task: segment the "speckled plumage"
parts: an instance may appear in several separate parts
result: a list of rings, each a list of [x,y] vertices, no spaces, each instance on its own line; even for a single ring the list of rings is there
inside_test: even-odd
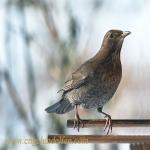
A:
[[[62,114],[67,112],[70,111],[76,107],[74,106],[80,105],[84,107],[85,108],[102,108],[112,97],[116,91],[120,82],[122,74],[122,68],[120,58],[120,53],[124,39],[131,32],[124,32],[120,30],[109,30],[105,35],[100,49],[96,55],[84,63],[72,74],[72,78],[66,82],[65,81],[64,87],[60,90],[63,92],[62,97],[62,98],[58,103],[51,106],[45,110],[49,113],[57,113]]]
[[[99,63],[93,64],[95,63],[94,60],[96,59],[92,59],[88,61],[87,65],[85,64],[84,63],[84,67],[89,69],[92,72],[88,73],[88,74],[82,83],[78,88],[74,88],[74,89],[68,92],[64,92],[64,98],[69,100],[71,103],[75,104],[79,104],[86,108],[94,108],[103,107],[104,104],[112,97],[116,90],[118,86],[121,79],[121,76],[122,72],[120,60],[117,61],[115,65],[114,65],[110,62],[105,63],[101,64],[101,60]],[[80,72],[80,69],[74,73]],[[68,82],[72,82],[74,81],[70,81]],[[71,83],[67,83],[67,85],[69,84]],[[65,90],[66,88],[62,89]]]

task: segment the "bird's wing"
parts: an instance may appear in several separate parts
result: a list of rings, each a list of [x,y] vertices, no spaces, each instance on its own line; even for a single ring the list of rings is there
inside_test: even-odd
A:
[[[79,88],[82,84],[86,83],[87,79],[87,76],[80,76],[82,77],[75,78],[71,77],[73,78],[65,82],[64,87],[60,90],[58,92],[62,91],[65,92],[69,91],[73,89]]]
[[[65,83],[64,87],[63,88],[64,91],[69,91],[73,89],[75,89],[79,87],[83,84],[86,83],[87,77],[88,76],[81,75],[81,76],[77,78],[73,78]]]
[[[80,87],[80,86],[85,84],[85,82],[86,84],[90,76],[91,77],[92,75],[92,71],[88,71],[91,69],[89,69],[89,65],[83,64],[85,65],[83,65],[79,68],[72,74],[72,78],[69,80],[65,82],[64,87],[59,91],[63,91],[65,92],[73,90],[71,89],[76,89]]]

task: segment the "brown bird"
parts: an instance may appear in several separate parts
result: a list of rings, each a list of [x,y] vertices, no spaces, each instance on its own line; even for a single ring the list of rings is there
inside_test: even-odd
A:
[[[103,106],[110,100],[116,91],[120,82],[122,75],[122,67],[120,59],[120,54],[123,42],[125,37],[131,33],[130,31],[113,30],[109,30],[105,35],[100,49],[96,55],[81,65],[76,71],[72,73],[72,78],[69,80],[65,82],[64,87],[59,91],[63,91],[61,100],[56,103],[53,105],[45,109],[48,113],[64,114],[74,109],[75,107],[75,117],[74,128],[77,127],[78,131],[81,123],[83,127],[83,123],[79,116],[77,107],[80,105],[84,108],[88,109],[93,108],[97,108],[98,112],[103,114],[104,116],[105,114],[106,122],[104,130],[104,132],[107,128],[107,135],[111,130],[112,132],[112,125],[111,116],[108,114],[102,111]]]

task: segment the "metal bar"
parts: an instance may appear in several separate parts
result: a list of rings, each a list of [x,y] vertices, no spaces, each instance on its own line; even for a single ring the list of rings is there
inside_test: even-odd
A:
[[[48,138],[48,142],[51,144],[63,144],[80,143],[84,144],[89,143],[143,143],[150,142],[150,136],[148,135],[66,135],[60,134],[62,135],[49,135]]]
[[[116,119],[112,120],[112,127],[150,127],[150,119],[139,119],[141,120],[137,119],[125,119],[115,120]],[[100,127],[104,127],[105,125],[106,120],[102,119],[102,120],[100,119],[98,120],[82,120],[84,125],[84,128],[89,128]],[[67,127],[69,128],[73,128],[74,122],[74,120],[67,120]]]

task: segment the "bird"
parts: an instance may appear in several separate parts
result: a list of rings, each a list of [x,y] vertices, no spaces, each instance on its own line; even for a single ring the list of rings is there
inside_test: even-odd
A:
[[[120,55],[122,47],[125,37],[132,33],[129,31],[124,31],[116,29],[112,29],[107,31],[103,39],[102,44],[99,50],[93,57],[86,61],[77,69],[72,73],[72,77],[67,81],[64,84],[63,88],[57,92],[62,91],[61,99],[59,101],[45,109],[46,113],[51,113],[62,114],[66,113],[75,109],[75,115],[74,126],[79,132],[79,128],[84,126],[83,120],[79,117],[78,109],[79,105],[85,109],[93,109],[91,108],[97,109],[97,111],[105,116],[106,121],[104,131],[107,129],[107,135],[112,131],[112,122],[111,115],[107,114],[102,110],[104,105],[112,98],[116,91],[118,87],[122,77],[122,67]]]

